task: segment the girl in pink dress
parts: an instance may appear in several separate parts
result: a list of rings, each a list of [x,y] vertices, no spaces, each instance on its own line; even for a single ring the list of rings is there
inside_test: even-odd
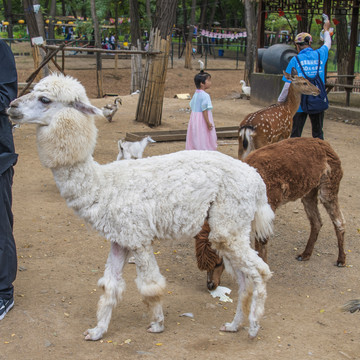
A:
[[[186,150],[217,150],[217,137],[214,123],[211,109],[213,108],[209,94],[204,91],[211,87],[211,75],[201,70],[200,73],[195,76],[194,81],[197,88],[190,102],[191,112],[190,118],[187,131],[186,142]]]

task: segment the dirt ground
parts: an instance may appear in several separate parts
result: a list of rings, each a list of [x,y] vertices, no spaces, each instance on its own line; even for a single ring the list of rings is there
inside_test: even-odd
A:
[[[160,268],[167,279],[167,292],[164,299],[165,331],[160,334],[148,334],[146,330],[149,320],[134,281],[136,274],[135,265],[126,265],[124,277],[128,285],[123,300],[114,311],[108,332],[100,342],[85,342],[82,332],[96,325],[96,307],[101,292],[97,287],[97,281],[102,275],[110,244],[98,235],[69,209],[57,190],[51,171],[42,167],[38,158],[35,140],[35,127],[23,126],[13,134],[19,159],[16,166],[13,191],[14,231],[17,245],[19,270],[15,286],[15,306],[0,324],[0,359],[242,359],[246,360],[259,359],[360,359],[360,313],[351,314],[340,312],[340,306],[350,299],[360,298],[359,272],[360,264],[359,173],[360,127],[349,124],[359,115],[355,112],[340,116],[329,110],[325,122],[325,135],[342,160],[344,175],[340,190],[340,202],[346,221],[345,247],[347,255],[347,266],[343,268],[334,267],[337,257],[337,243],[333,227],[324,209],[320,208],[324,224],[312,257],[308,262],[295,261],[296,254],[303,251],[309,232],[309,225],[300,201],[287,204],[277,211],[274,234],[269,245],[269,265],[274,274],[267,287],[268,295],[265,314],[256,340],[249,340],[244,328],[237,333],[221,333],[218,327],[233,318],[237,296],[235,281],[225,274],[221,284],[232,289],[231,297],[235,302],[222,302],[211,297],[206,288],[206,274],[197,270],[192,239],[184,243],[154,241],[154,247]],[[189,118],[188,101],[173,98],[176,93],[194,93],[193,78],[195,71],[185,70],[181,59],[167,74],[162,124],[160,128],[152,129],[134,121],[138,95],[129,95],[130,71],[128,63],[114,76],[114,70],[105,70],[105,92],[121,94],[123,104],[111,124],[99,117],[96,122],[99,132],[94,158],[100,163],[112,162],[117,157],[117,140],[124,137],[127,132],[185,129]],[[213,101],[216,126],[237,126],[246,114],[258,109],[244,99],[233,98],[238,94],[242,70],[234,70],[233,62],[228,70],[211,70],[213,85],[209,92]],[[81,62],[76,70],[66,71],[80,79],[86,88],[93,104],[99,107],[113,99],[95,99],[95,71],[81,70]],[[144,156],[164,154],[184,149],[184,142],[151,143],[146,149]],[[233,139],[219,141],[218,151],[237,158],[237,142]],[[19,81],[24,81],[31,72],[24,59],[18,58]],[[307,123],[303,136],[310,136],[310,127]],[[193,313],[194,318],[180,317],[182,313]]]

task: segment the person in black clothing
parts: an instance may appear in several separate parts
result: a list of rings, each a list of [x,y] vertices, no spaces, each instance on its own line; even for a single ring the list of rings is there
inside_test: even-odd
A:
[[[17,75],[14,57],[9,47],[4,41],[0,39],[0,320],[2,320],[6,314],[14,305],[14,294],[13,283],[16,277],[17,269],[17,261],[16,248],[13,233],[12,197],[13,167],[17,160],[17,155],[15,151],[12,132],[12,127],[7,115],[6,111],[11,101],[17,97]]]

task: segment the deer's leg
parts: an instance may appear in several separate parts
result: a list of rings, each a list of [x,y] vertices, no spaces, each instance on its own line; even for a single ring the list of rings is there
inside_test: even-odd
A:
[[[117,301],[121,300],[122,294],[125,289],[125,282],[122,277],[123,268],[129,255],[129,251],[116,243],[112,242],[110,251],[106,265],[104,275],[98,282],[98,286],[103,288],[104,293],[100,298],[98,305],[97,318],[98,322],[96,327],[88,330],[84,333],[85,337],[85,340],[99,340],[107,330],[109,325],[112,313],[112,309],[116,306]]]
[[[346,256],[344,250],[345,221],[342,213],[339,206],[337,192],[335,195],[332,188],[321,187],[320,192],[320,199],[331,219],[333,223],[335,230],[338,242],[338,253],[337,266],[341,267],[345,265],[346,260]]]
[[[165,278],[161,274],[151,246],[148,246],[134,250],[133,253],[137,270],[137,275],[136,283],[139,290],[144,299],[144,303],[148,306],[151,314],[151,323],[146,331],[156,333],[164,331],[164,318],[162,306],[162,300],[163,294],[166,284]]]
[[[319,232],[322,226],[322,223],[317,203],[318,204],[317,196],[318,190],[314,189],[301,199],[302,203],[303,203],[306,214],[310,222],[311,229],[309,238],[305,249],[303,253],[297,256],[297,260],[302,261],[309,260],[312,254],[314,247],[315,243],[317,240]]]

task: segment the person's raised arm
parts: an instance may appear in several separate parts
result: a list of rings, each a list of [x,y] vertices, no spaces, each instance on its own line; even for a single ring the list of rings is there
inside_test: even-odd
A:
[[[325,21],[323,26],[324,32],[324,45],[326,45],[330,51],[331,45],[331,37],[329,32],[330,26],[330,21]]]
[[[289,88],[291,83],[289,82],[285,82],[285,83],[281,92],[278,98],[278,103],[282,103],[286,101],[288,94]]]

